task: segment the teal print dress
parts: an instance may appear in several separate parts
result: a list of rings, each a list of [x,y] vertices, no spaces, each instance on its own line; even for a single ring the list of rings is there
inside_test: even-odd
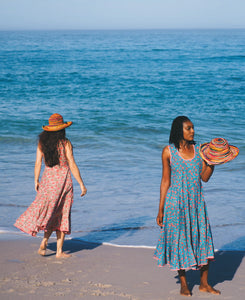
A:
[[[166,196],[164,208],[163,224],[154,256],[157,260],[159,266],[169,265],[171,270],[190,269],[197,269],[207,264],[209,259],[214,259],[214,254],[212,236],[209,221],[203,196],[201,180],[202,163],[202,159],[199,153],[199,147],[195,145],[195,156],[191,159],[183,159],[176,148],[172,144],[169,147],[171,158],[170,157],[171,175],[171,183]]]

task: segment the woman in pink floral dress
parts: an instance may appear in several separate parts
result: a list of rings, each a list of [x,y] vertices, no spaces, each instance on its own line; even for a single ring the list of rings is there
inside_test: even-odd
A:
[[[73,201],[73,185],[71,176],[71,172],[79,184],[81,189],[81,196],[85,195],[87,191],[82,179],[80,173],[73,156],[73,151],[71,142],[65,136],[65,128],[70,126],[73,122],[64,122],[62,116],[58,114],[53,114],[49,119],[49,125],[43,127],[44,131],[39,136],[39,141],[37,149],[35,168],[35,189],[37,193],[35,200],[29,207],[16,221],[14,225],[22,231],[35,236],[40,230],[44,230],[44,237],[38,251],[39,255],[45,255],[48,240],[54,230],[56,231],[57,241],[57,249],[56,258],[71,256],[62,251],[65,235],[71,233],[71,209]],[[43,159],[44,159],[45,167],[40,184],[39,179]]]

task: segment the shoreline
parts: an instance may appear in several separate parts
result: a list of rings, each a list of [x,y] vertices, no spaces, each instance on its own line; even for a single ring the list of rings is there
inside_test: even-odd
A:
[[[67,259],[59,259],[55,258],[56,239],[50,239],[45,257],[36,254],[41,240],[26,236],[24,239],[0,240],[0,249],[1,253],[0,264],[1,271],[0,294],[1,299],[53,299],[61,296],[65,299],[95,299],[99,297],[103,299],[130,299],[137,300],[184,299],[179,294],[180,287],[177,274],[166,267],[159,268],[153,257],[154,249],[140,248],[119,247],[103,244],[88,243],[72,239],[64,241],[64,251],[73,255]],[[192,299],[243,299],[245,289],[244,285],[245,273],[245,251],[216,251],[215,256],[215,261],[210,264],[210,284],[221,290],[222,295],[218,296],[199,292],[198,288],[199,282],[199,271],[187,271],[187,279],[193,294]]]
[[[109,242],[103,242],[89,241],[85,240],[82,238],[66,235],[65,240],[66,241],[76,241],[81,243],[104,246],[108,246],[118,248],[122,248],[143,249],[148,249],[155,250],[157,246],[143,245],[124,244],[120,244]],[[40,231],[37,236],[34,237],[23,232],[19,231],[8,231],[0,229],[0,241],[17,240],[34,239],[39,240],[43,238],[43,233],[44,232]],[[245,248],[237,249],[232,248],[228,247],[229,248],[224,248],[220,247],[222,248],[216,248],[215,247],[214,252],[245,252]],[[56,241],[56,239],[55,235],[52,235],[49,240],[49,242],[53,240]]]

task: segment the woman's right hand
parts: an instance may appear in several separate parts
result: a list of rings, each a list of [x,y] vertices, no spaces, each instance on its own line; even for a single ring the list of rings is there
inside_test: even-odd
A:
[[[163,225],[163,212],[159,212],[157,216],[156,221],[158,225],[158,226],[162,227]]]
[[[37,192],[39,188],[39,181],[35,182],[35,191]]]

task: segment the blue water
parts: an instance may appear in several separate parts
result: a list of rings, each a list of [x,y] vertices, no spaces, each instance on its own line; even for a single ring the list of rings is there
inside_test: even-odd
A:
[[[136,245],[155,246],[159,232],[155,219],[158,209],[162,148],[167,145],[172,120],[179,115],[189,115],[195,126],[195,138],[198,143],[206,142],[215,137],[225,137],[230,143],[239,147],[241,153],[234,161],[217,167],[210,181],[204,184],[204,191],[216,249],[245,250],[245,204],[244,200],[245,162],[245,30],[144,30],[138,31],[66,31],[0,32],[0,230],[1,234],[13,235],[20,232],[12,226],[16,219],[35,198],[33,173],[38,135],[51,114],[57,112],[67,121],[71,120],[75,123],[66,132],[74,146],[74,155],[88,190],[84,198],[79,198],[79,188],[74,179],[75,197],[72,212],[72,237],[93,242],[106,242],[121,245]]]

